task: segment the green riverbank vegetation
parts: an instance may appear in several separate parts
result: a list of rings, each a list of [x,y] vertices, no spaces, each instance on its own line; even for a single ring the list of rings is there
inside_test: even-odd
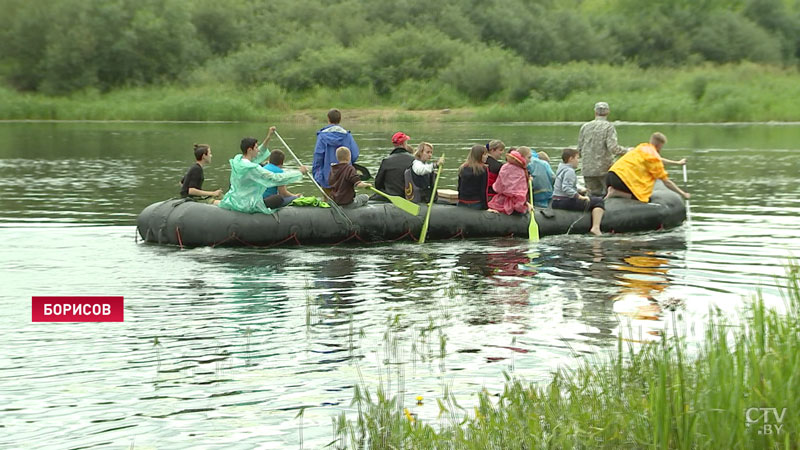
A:
[[[372,393],[362,385],[356,387],[352,405],[354,418],[343,414],[334,419],[335,448],[397,448],[518,449],[529,448],[577,449],[588,448],[629,449],[768,448],[797,449],[800,439],[800,335],[800,265],[788,265],[788,288],[784,297],[785,311],[776,312],[758,298],[747,305],[738,321],[712,311],[703,339],[690,344],[676,327],[659,341],[639,346],[619,339],[617,349],[609,356],[585,360],[575,368],[558,370],[546,384],[527,383],[508,374],[504,390],[493,395],[485,390],[477,395],[476,407],[463,408],[445,388],[443,398],[437,399],[440,416],[427,420],[417,417],[401,392],[394,395],[385,386]]]
[[[611,102],[615,120],[696,122],[800,120],[798,62],[800,55],[800,3],[795,0],[653,0],[644,5],[636,0],[449,0],[441,2],[422,0],[327,1],[317,0],[143,0],[0,0],[6,26],[0,29],[0,119],[111,120],[222,120],[249,121],[298,116],[298,111],[326,110],[332,106],[354,110],[378,110],[361,116],[389,120],[431,120],[581,121],[591,117],[591,106],[599,99]]]

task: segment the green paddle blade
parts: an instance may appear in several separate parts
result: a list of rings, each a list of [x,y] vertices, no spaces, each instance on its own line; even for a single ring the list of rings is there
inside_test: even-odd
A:
[[[386,198],[394,205],[405,212],[415,216],[419,215],[420,210],[420,206],[404,198],[397,196],[390,195],[378,190],[373,187],[368,188],[382,196]]]
[[[529,235],[529,241],[539,241],[539,230],[538,225],[535,218],[535,209],[530,212]],[[532,206],[533,204],[533,198],[532,179],[530,178],[528,180],[529,184],[530,200]]]

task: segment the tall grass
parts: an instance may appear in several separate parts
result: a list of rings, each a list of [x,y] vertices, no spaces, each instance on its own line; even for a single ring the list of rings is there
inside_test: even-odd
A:
[[[350,109],[380,110],[365,117],[380,121],[430,120],[430,116],[414,115],[417,110],[453,109],[453,114],[439,116],[443,120],[506,121],[585,121],[596,101],[603,100],[611,103],[613,120],[662,122],[800,121],[800,75],[795,68],[784,69],[748,63],[719,66],[708,65],[688,68],[641,69],[635,66],[616,66],[582,63],[542,67],[508,68],[508,76],[498,77],[499,88],[488,100],[476,102],[465,93],[437,78],[426,80],[405,80],[380,96],[370,84],[352,85],[335,88],[315,87],[299,91],[288,91],[274,83],[136,87],[125,88],[105,93],[90,90],[61,97],[24,93],[0,87],[0,119],[105,120],[145,120],[250,121],[275,120],[302,110],[326,110],[333,106]]]
[[[796,69],[780,69],[746,63],[736,65],[714,66],[709,65],[690,68],[641,69],[633,66],[590,65],[585,63],[546,68],[538,81],[532,85],[532,95],[521,102],[498,102],[480,109],[475,119],[489,121],[583,121],[595,102],[603,100],[611,104],[613,120],[653,122],[799,121],[800,117],[800,104],[792,100],[800,93],[800,75]],[[580,71],[591,74],[596,78],[595,83],[589,86],[579,78],[572,77],[574,81],[570,84],[570,74]],[[560,96],[548,95],[549,91],[538,92],[537,85],[562,92]],[[566,78],[564,82],[555,82],[561,78]]]
[[[159,87],[142,87],[122,89],[103,94],[92,90],[63,97],[55,97],[26,93],[20,93],[7,89],[0,89],[0,120],[144,120],[167,121],[253,121],[261,119],[265,114],[265,105],[259,104],[259,92],[255,89],[243,89],[230,86],[200,87],[184,87],[163,86]]]
[[[527,383],[509,376],[503,392],[497,398],[484,391],[480,393],[474,411],[452,414],[447,422],[434,426],[405,412],[397,395],[392,397],[381,387],[374,396],[362,387],[356,390],[357,418],[353,421],[342,415],[335,421],[339,447],[364,448],[455,448],[462,449],[550,448],[559,449],[602,448],[617,449],[772,448],[797,449],[800,441],[800,276],[800,267],[793,262],[789,267],[784,313],[768,309],[759,297],[748,305],[739,321],[734,322],[712,311],[704,339],[695,347],[688,345],[676,328],[671,336],[637,350],[619,340],[615,355],[595,361],[585,361],[575,369],[558,371],[546,385]],[[446,392],[439,408],[451,412],[459,407],[452,396]],[[760,411],[750,408],[775,408],[778,415],[785,411],[779,423],[771,411],[766,421]],[[354,439],[343,439],[345,433]]]

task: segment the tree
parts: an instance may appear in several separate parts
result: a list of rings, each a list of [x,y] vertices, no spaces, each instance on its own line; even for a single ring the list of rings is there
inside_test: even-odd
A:
[[[724,11],[711,14],[708,21],[699,28],[692,43],[692,49],[702,55],[706,60],[718,63],[738,62],[744,60],[769,63],[781,63],[781,45],[777,38],[768,34],[765,30],[749,20],[732,12]]]

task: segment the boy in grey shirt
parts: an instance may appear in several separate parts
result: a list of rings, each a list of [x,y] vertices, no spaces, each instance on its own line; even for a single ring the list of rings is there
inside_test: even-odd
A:
[[[552,200],[552,207],[555,209],[561,209],[579,211],[584,212],[590,210],[592,211],[592,224],[590,232],[595,235],[601,235],[600,225],[604,214],[604,200],[600,197],[587,197],[579,192],[577,186],[577,176],[575,170],[578,166],[580,158],[578,150],[568,148],[563,150],[562,155],[562,161],[557,169]]]

